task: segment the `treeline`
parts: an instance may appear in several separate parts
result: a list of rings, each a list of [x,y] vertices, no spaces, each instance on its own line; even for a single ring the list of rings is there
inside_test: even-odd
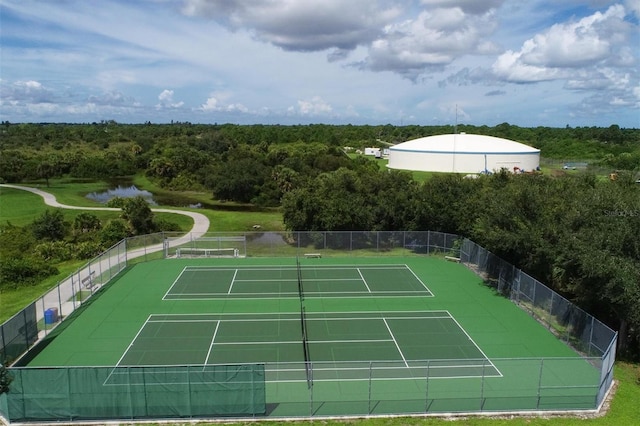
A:
[[[128,199],[113,198],[107,206],[120,208],[121,212],[118,218],[102,221],[94,214],[87,212],[76,214],[72,221],[67,221],[61,210],[55,209],[46,210],[28,225],[20,227],[7,223],[0,224],[0,291],[34,285],[50,276],[59,273],[55,266],[73,260],[86,260],[98,255],[126,237],[148,234],[160,231],[179,231],[178,225],[155,217],[148,204],[142,197]]]
[[[384,172],[363,168],[357,172],[345,169],[320,175],[314,182],[286,193],[283,202],[283,216],[286,227],[295,230],[433,230],[466,236],[545,283],[620,332],[620,353],[633,357],[640,355],[640,184],[634,183],[631,173],[622,174],[617,181],[598,181],[594,175],[586,174],[556,178],[539,175],[514,175],[505,171],[493,175],[470,179],[455,175],[437,175],[419,185],[405,172]]]
[[[4,121],[0,126],[0,182],[16,183],[38,179],[45,180],[62,176],[83,179],[111,179],[115,177],[144,173],[159,185],[170,190],[209,190],[214,198],[276,207],[286,192],[323,172],[334,171],[342,167],[354,169],[353,162],[346,157],[343,148],[383,147],[419,137],[461,131],[507,138],[538,147],[544,157],[563,159],[589,159],[611,169],[631,170],[640,166],[640,129],[620,129],[616,124],[606,128],[522,128],[505,123],[494,127],[460,125],[455,129],[451,126],[347,126],[315,125],[286,126],[270,125],[196,125],[188,123],[124,125],[108,121],[91,124],[11,124]]]

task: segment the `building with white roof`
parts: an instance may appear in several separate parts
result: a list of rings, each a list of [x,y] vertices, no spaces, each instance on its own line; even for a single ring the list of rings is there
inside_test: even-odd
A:
[[[504,168],[512,172],[517,171],[533,171],[539,167],[540,155],[540,150],[524,144],[502,138],[480,135],[460,133],[431,136],[412,140],[391,147],[389,151],[389,158],[388,167],[394,169],[421,171],[463,173],[472,173],[493,172]]]

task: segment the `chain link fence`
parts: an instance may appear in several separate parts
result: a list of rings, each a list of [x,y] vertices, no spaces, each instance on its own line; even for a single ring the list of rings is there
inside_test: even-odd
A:
[[[90,261],[60,282],[53,288],[0,326],[0,362],[6,365],[15,363],[37,340],[45,337],[57,326],[85,303],[126,267],[127,263],[127,241],[123,240]]]
[[[569,345],[577,352],[590,359],[600,372],[600,382],[597,403],[602,401],[613,380],[613,368],[616,353],[617,333],[600,321],[575,305],[537,280],[470,240],[465,239],[461,247],[460,256],[462,262],[484,279],[485,283],[493,287],[502,295],[509,298],[521,308],[545,326],[557,337]]]
[[[136,237],[122,241],[89,262],[0,326],[0,362],[13,365],[11,372],[28,363],[30,349],[87,303],[131,263],[171,257],[220,257],[373,256],[440,256],[459,261],[471,269],[499,293],[514,302],[582,356],[574,359],[491,359],[497,368],[537,372],[519,375],[523,378],[511,387],[494,386],[495,377],[484,376],[486,360],[480,360],[482,372],[469,379],[476,383],[476,390],[464,395],[439,380],[448,367],[430,361],[410,369],[381,363],[334,365],[312,364],[310,375],[316,378],[314,386],[307,387],[309,371],[305,365],[265,365],[267,384],[275,376],[291,375],[292,383],[300,382],[300,390],[294,398],[276,393],[272,402],[265,407],[266,415],[289,417],[309,417],[331,415],[380,415],[397,413],[399,399],[405,414],[414,413],[553,410],[559,407],[581,410],[593,410],[599,408],[612,384],[617,337],[617,333],[541,283],[472,241],[453,234],[428,231],[354,232],[279,232],[211,233],[201,236],[161,233]],[[39,370],[27,373],[29,380],[21,382],[22,397],[32,392],[31,386],[37,386]],[[7,396],[3,393],[0,397],[0,415],[9,421],[15,420]],[[335,400],[335,386],[353,388],[353,400]],[[55,421],[68,420],[69,411],[60,416],[46,411],[39,420]],[[581,368],[566,368],[568,363],[586,363],[593,367],[584,374],[574,374]],[[347,370],[355,376],[349,380],[338,380],[336,372]],[[394,383],[399,388],[394,401],[390,401],[388,389]],[[410,377],[388,376],[395,370],[409,372]],[[73,420],[95,418],[72,413]],[[56,369],[62,378],[68,368]],[[411,380],[411,391],[407,391],[406,380]],[[20,421],[33,419],[20,414]],[[78,409],[82,412],[83,402],[77,402]],[[110,418],[112,413],[99,418]],[[198,410],[198,416],[207,415]]]

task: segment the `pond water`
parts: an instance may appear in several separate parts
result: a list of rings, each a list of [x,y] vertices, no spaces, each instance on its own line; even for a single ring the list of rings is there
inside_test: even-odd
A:
[[[148,191],[139,189],[134,185],[119,185],[115,187],[101,192],[93,192],[86,195],[86,198],[105,204],[113,198],[117,197],[126,198],[133,198],[141,195],[150,205],[157,205],[152,193]]]
[[[138,196],[142,196],[150,204],[155,206],[159,205],[186,208],[197,208],[231,211],[260,211],[258,207],[251,205],[240,205],[233,203],[209,203],[200,201],[178,193],[164,193],[161,195],[154,194],[146,190],[139,189],[129,181],[125,180],[116,180],[109,183],[110,188],[104,191],[97,191],[87,194],[86,197],[100,203],[105,204],[114,197],[131,198]]]

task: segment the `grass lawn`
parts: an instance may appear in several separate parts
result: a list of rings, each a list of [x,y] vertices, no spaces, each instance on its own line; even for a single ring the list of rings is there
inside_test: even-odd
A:
[[[14,289],[0,289],[0,323],[4,322],[10,318],[29,304],[41,297],[45,293],[86,263],[86,260],[75,260],[57,266],[59,272],[57,275],[49,277],[36,285]]]

